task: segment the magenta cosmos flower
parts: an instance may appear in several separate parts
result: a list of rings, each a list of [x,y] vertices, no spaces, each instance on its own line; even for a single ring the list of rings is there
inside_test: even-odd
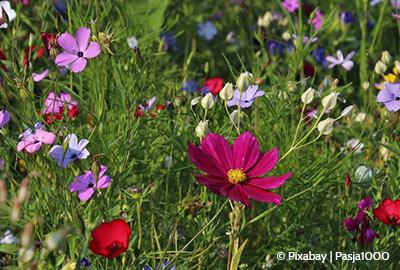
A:
[[[62,34],[58,38],[58,44],[65,50],[56,56],[55,62],[58,66],[65,67],[69,67],[74,73],[78,73],[84,70],[87,64],[87,59],[96,57],[100,54],[101,50],[100,45],[96,42],[89,42],[91,33],[90,29],[86,28],[79,28],[76,34],[76,39],[70,34],[66,32]]]
[[[81,201],[86,201],[90,199],[93,195],[97,189],[103,189],[109,186],[111,182],[111,178],[105,174],[107,167],[103,165],[100,165],[100,170],[98,178],[92,171],[86,171],[85,174],[76,177],[76,181],[72,182],[70,185],[70,192],[77,192],[78,196]]]
[[[266,190],[277,188],[284,184],[286,180],[292,176],[292,172],[279,176],[261,177],[265,174],[273,169],[277,163],[278,159],[278,149],[274,148],[270,152],[264,153],[259,151],[259,144],[257,138],[249,132],[245,132],[240,135],[232,145],[221,135],[210,133],[204,138],[199,146],[189,144],[188,151],[190,157],[193,163],[207,174],[202,174],[196,175],[197,181],[208,188],[213,192],[219,195],[227,197],[232,200],[242,202],[246,207],[251,207],[250,198],[256,201],[273,203],[279,205],[281,202],[281,196]]]

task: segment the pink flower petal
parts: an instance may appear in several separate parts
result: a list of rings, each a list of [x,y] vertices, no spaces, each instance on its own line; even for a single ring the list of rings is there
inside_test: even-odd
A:
[[[249,198],[249,196],[245,189],[240,185],[237,185],[237,187],[240,193],[241,197],[241,198],[240,202],[246,206],[246,207],[251,208],[252,208],[252,206],[251,202]]]
[[[42,144],[41,142],[37,142],[37,143],[30,144],[25,147],[24,150],[27,152],[31,154],[36,152],[40,150]]]
[[[36,139],[41,142],[47,144],[54,144],[54,143],[56,139],[56,135],[54,133],[43,131],[45,130],[39,129],[37,131],[36,129],[35,135]]]
[[[236,140],[233,145],[234,161],[234,168],[241,168],[246,171],[253,166],[258,159],[260,154],[259,149],[259,145],[256,137],[248,131],[241,134]]]
[[[74,73],[78,73],[84,70],[86,66],[87,62],[88,61],[84,58],[82,57],[80,58],[79,58],[71,64],[71,69]]]
[[[97,183],[96,187],[102,189],[109,187],[111,182],[111,178],[108,176],[104,176],[100,178]]]
[[[69,187],[70,187],[70,192],[85,191],[87,188],[87,184],[79,181],[75,181],[71,183]]]
[[[260,156],[259,160],[255,163],[253,167],[249,169],[246,173],[248,177],[255,177],[263,175],[273,169],[278,161],[279,157],[279,152],[278,148],[273,148],[272,150],[266,153],[261,153]]]
[[[210,156],[204,152],[198,147],[192,144],[189,144],[188,149],[189,156],[193,163],[201,170],[207,173],[207,174],[217,176],[221,178],[225,178],[227,173],[220,168],[219,168],[217,163],[212,156]]]
[[[260,189],[251,185],[242,185],[242,186],[246,191],[252,199],[257,201],[264,202],[275,203],[273,204],[280,205],[281,203],[281,196],[277,194],[267,191]]]
[[[65,66],[69,65],[74,62],[79,58],[78,56],[74,54],[66,53],[65,52],[57,55],[55,59],[55,63],[59,66]]]
[[[59,45],[66,51],[69,53],[74,54],[76,54],[79,50],[79,48],[75,38],[70,34],[66,32],[60,35],[57,40]]]
[[[88,188],[87,190],[80,192],[78,192],[78,196],[81,201],[86,201],[90,199],[93,195],[95,191],[94,188]]]
[[[88,46],[89,41],[91,32],[91,30],[87,28],[81,27],[83,28],[79,28],[76,33],[76,38],[79,49],[79,51],[84,52],[85,52]]]
[[[42,72],[40,73],[33,73],[32,75],[33,81],[38,82],[48,77],[49,73],[49,70],[47,69]]]
[[[196,180],[201,184],[205,186],[211,191],[219,195],[222,195],[220,191],[220,189],[227,185],[232,185],[226,180],[210,176],[200,175],[196,175]]]
[[[257,187],[261,189],[274,189],[279,187],[285,183],[287,179],[291,177],[293,173],[288,173],[281,176],[276,176],[261,178],[255,178],[249,179],[246,185],[251,185]]]
[[[84,53],[84,57],[87,58],[93,58],[98,56],[101,52],[101,48],[99,44],[95,42],[90,42],[89,46],[88,47]]]
[[[210,133],[202,140],[201,145],[202,150],[214,158],[226,173],[228,170],[233,168],[233,156],[232,149],[230,145],[226,139],[222,136],[217,134]]]

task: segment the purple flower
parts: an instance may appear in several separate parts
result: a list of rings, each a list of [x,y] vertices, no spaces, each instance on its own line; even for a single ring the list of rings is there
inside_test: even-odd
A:
[[[278,54],[283,55],[283,54],[285,50],[285,44],[279,42],[274,40],[270,40],[267,42],[267,46],[270,53],[275,55]]]
[[[5,161],[4,160],[0,158],[0,171],[4,170],[5,165]]]
[[[354,51],[351,52],[344,58],[341,50],[338,50],[337,53],[337,58],[336,58],[332,56],[328,56],[327,55],[326,60],[331,63],[328,67],[331,69],[337,65],[341,65],[345,70],[349,71],[353,68],[354,64],[351,60],[355,53]]]
[[[76,39],[70,34],[66,32],[66,33],[61,34],[57,41],[64,51],[56,56],[55,63],[59,66],[63,67],[66,66],[70,68],[74,73],[78,73],[84,70],[87,64],[87,59],[96,57],[100,54],[101,50],[100,45],[96,42],[89,42],[91,33],[90,29],[86,28],[79,28],[76,34]]]
[[[4,128],[4,127],[10,120],[10,113],[8,111],[4,110],[0,110],[0,129]]]
[[[240,105],[241,108],[246,108],[251,107],[257,97],[261,97],[266,93],[263,91],[259,91],[258,89],[258,85],[250,85],[246,91],[241,94],[239,90],[237,89],[235,90],[233,99],[229,100],[227,103],[228,107]]]
[[[68,148],[64,154],[63,146],[59,145],[55,145],[51,148],[49,153],[50,157],[56,161],[59,166],[67,167],[70,163],[76,160],[80,160],[85,159],[90,155],[89,151],[85,148],[89,141],[83,138],[80,142],[75,134],[70,134],[64,139],[64,144],[68,144]]]
[[[350,24],[354,22],[354,19],[352,13],[350,12],[344,11],[346,12],[341,12],[339,13],[340,19],[343,24]]]
[[[377,96],[377,102],[381,102],[385,104],[387,110],[390,111],[396,111],[400,110],[400,83],[386,83],[383,89],[379,91],[378,95]]]
[[[400,9],[400,0],[391,0],[390,2],[393,8],[398,9]]]
[[[139,105],[140,109],[145,112],[147,112],[153,109],[154,106],[157,99],[157,97],[153,97],[148,100],[147,101],[144,105],[140,104]]]
[[[97,189],[103,189],[109,187],[111,180],[109,176],[105,174],[107,167],[103,165],[100,165],[100,171],[98,177],[91,171],[86,171],[83,175],[77,176],[75,181],[70,184],[70,192],[77,192],[78,196],[81,201],[86,201],[90,199],[93,195]]]
[[[374,6],[378,4],[384,0],[371,0],[370,3],[371,6]]]
[[[34,82],[38,82],[48,77],[49,73],[49,69],[46,69],[40,73],[33,73],[32,76]]]
[[[363,198],[358,204],[358,208],[361,210],[364,210],[372,207],[373,203],[373,202],[372,198],[368,196],[368,197]]]
[[[299,7],[299,5],[298,0],[284,0],[282,4],[283,7],[290,13],[292,13],[296,11]]]
[[[318,48],[317,48],[313,51],[312,55],[314,58],[320,65],[325,66],[327,63],[325,56],[325,49],[320,47]]]

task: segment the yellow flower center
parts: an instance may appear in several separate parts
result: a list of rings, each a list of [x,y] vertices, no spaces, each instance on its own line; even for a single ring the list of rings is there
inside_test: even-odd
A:
[[[228,176],[228,180],[232,183],[236,184],[238,183],[242,183],[246,181],[246,175],[243,169],[230,169],[227,174]]]

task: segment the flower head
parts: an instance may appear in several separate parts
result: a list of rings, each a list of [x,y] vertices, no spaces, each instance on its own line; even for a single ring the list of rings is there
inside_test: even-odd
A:
[[[76,33],[76,38],[67,32],[62,34],[58,37],[58,44],[65,50],[56,56],[55,63],[59,66],[63,67],[68,66],[74,73],[78,73],[84,70],[87,64],[87,59],[95,58],[100,54],[101,50],[100,45],[96,42],[89,42],[91,33],[90,29],[86,28],[79,28]]]
[[[27,129],[24,133],[20,135],[20,141],[17,146],[17,151],[21,152],[22,151],[26,151],[26,152],[31,154],[36,152],[40,150],[43,144],[50,144],[48,145],[54,144],[54,143],[56,139],[56,135],[53,133],[44,131],[40,123],[36,123],[34,131],[31,129]]]
[[[48,77],[49,73],[49,69],[45,69],[45,70],[39,73],[33,73],[32,76],[33,81],[36,82],[42,81],[44,79]]]
[[[56,161],[59,166],[67,167],[72,161],[86,159],[90,154],[86,147],[89,141],[83,138],[80,142],[75,134],[70,134],[64,139],[64,144],[68,144],[68,149],[64,152],[63,146],[59,145],[55,145],[51,148],[49,153],[50,157]]]
[[[10,120],[10,113],[8,111],[4,110],[0,110],[0,129],[4,128],[4,127]]]
[[[97,189],[103,189],[109,186],[111,182],[111,178],[105,174],[107,167],[103,165],[100,165],[100,171],[98,177],[91,171],[86,171],[83,175],[77,176],[75,181],[70,184],[70,192],[77,192],[78,196],[81,201],[86,201],[90,199],[93,195]]]
[[[189,94],[193,92],[197,92],[198,88],[198,83],[194,80],[190,80],[183,82],[183,84],[181,90],[185,91],[188,95]]]
[[[247,108],[251,107],[254,102],[256,98],[263,96],[266,92],[258,90],[258,85],[250,85],[247,89],[247,90],[242,93],[242,95],[238,89],[235,90],[233,98],[227,102],[228,107],[240,105],[241,108]]]
[[[62,92],[57,97],[54,92],[50,92],[46,99],[45,98],[44,107],[42,113],[44,116],[46,123],[51,124],[55,120],[62,120],[65,108],[68,110],[68,117],[72,119],[77,118],[79,111],[78,102],[72,99],[72,97],[69,93]]]
[[[128,249],[130,234],[131,236],[131,230],[128,224],[124,220],[120,219],[116,219],[110,222],[105,222],[101,223],[98,227],[93,230],[91,234],[92,238],[89,244],[89,247],[92,252],[110,259],[117,257]]]
[[[205,80],[204,84],[201,89],[202,94],[204,95],[208,93],[209,92],[213,94],[214,96],[218,95],[221,90],[223,86],[224,81],[222,78],[218,77],[213,77],[215,78],[210,78]]]
[[[214,37],[218,32],[216,28],[212,22],[211,21],[207,21],[203,23],[200,23],[198,26],[198,35],[209,41],[213,39]]]
[[[309,20],[309,23],[313,25],[315,29],[315,30],[319,30],[322,27],[323,23],[323,15],[319,8],[315,11],[315,13],[314,18]]]
[[[350,24],[354,22],[354,19],[352,13],[350,12],[344,11],[346,12],[341,12],[339,13],[340,19],[343,24]]]
[[[337,65],[341,65],[345,70],[349,71],[353,68],[354,64],[351,60],[355,53],[354,51],[351,52],[344,58],[343,54],[341,50],[338,50],[337,53],[337,58],[336,58],[332,56],[328,56],[327,55],[326,60],[331,63],[328,67],[331,68],[335,67]]]
[[[251,208],[250,198],[257,201],[273,203],[279,205],[281,202],[281,196],[267,190],[277,188],[284,184],[286,180],[292,176],[292,173],[288,173],[281,176],[275,176],[263,177],[263,175],[272,170],[278,161],[278,149],[274,148],[270,152],[264,153],[259,151],[259,146],[257,138],[249,132],[243,132],[235,141],[232,146],[222,135],[210,133],[202,140],[199,146],[189,144],[188,151],[191,160],[199,169],[205,172],[205,174],[199,174],[195,176],[199,183],[206,186],[211,191],[219,195],[227,197],[234,201],[238,201]]]
[[[163,45],[164,51],[169,51],[167,50],[171,49],[176,52],[178,49],[177,42],[176,38],[173,33],[169,32],[165,32],[160,35]]]
[[[391,199],[386,199],[381,202],[379,206],[373,210],[373,212],[374,216],[380,220],[385,224],[390,225],[400,225],[400,199],[398,199],[394,201]]]
[[[386,83],[383,89],[379,91],[378,95],[377,96],[377,101],[385,104],[386,109],[391,112],[400,110],[400,83]]]
[[[12,9],[9,1],[0,1],[0,29],[4,28],[3,29],[8,27],[7,21],[8,22],[10,22],[16,18],[16,14],[15,10]]]
[[[282,4],[283,7],[290,13],[292,13],[296,11],[299,7],[299,5],[298,0],[284,0]]]

